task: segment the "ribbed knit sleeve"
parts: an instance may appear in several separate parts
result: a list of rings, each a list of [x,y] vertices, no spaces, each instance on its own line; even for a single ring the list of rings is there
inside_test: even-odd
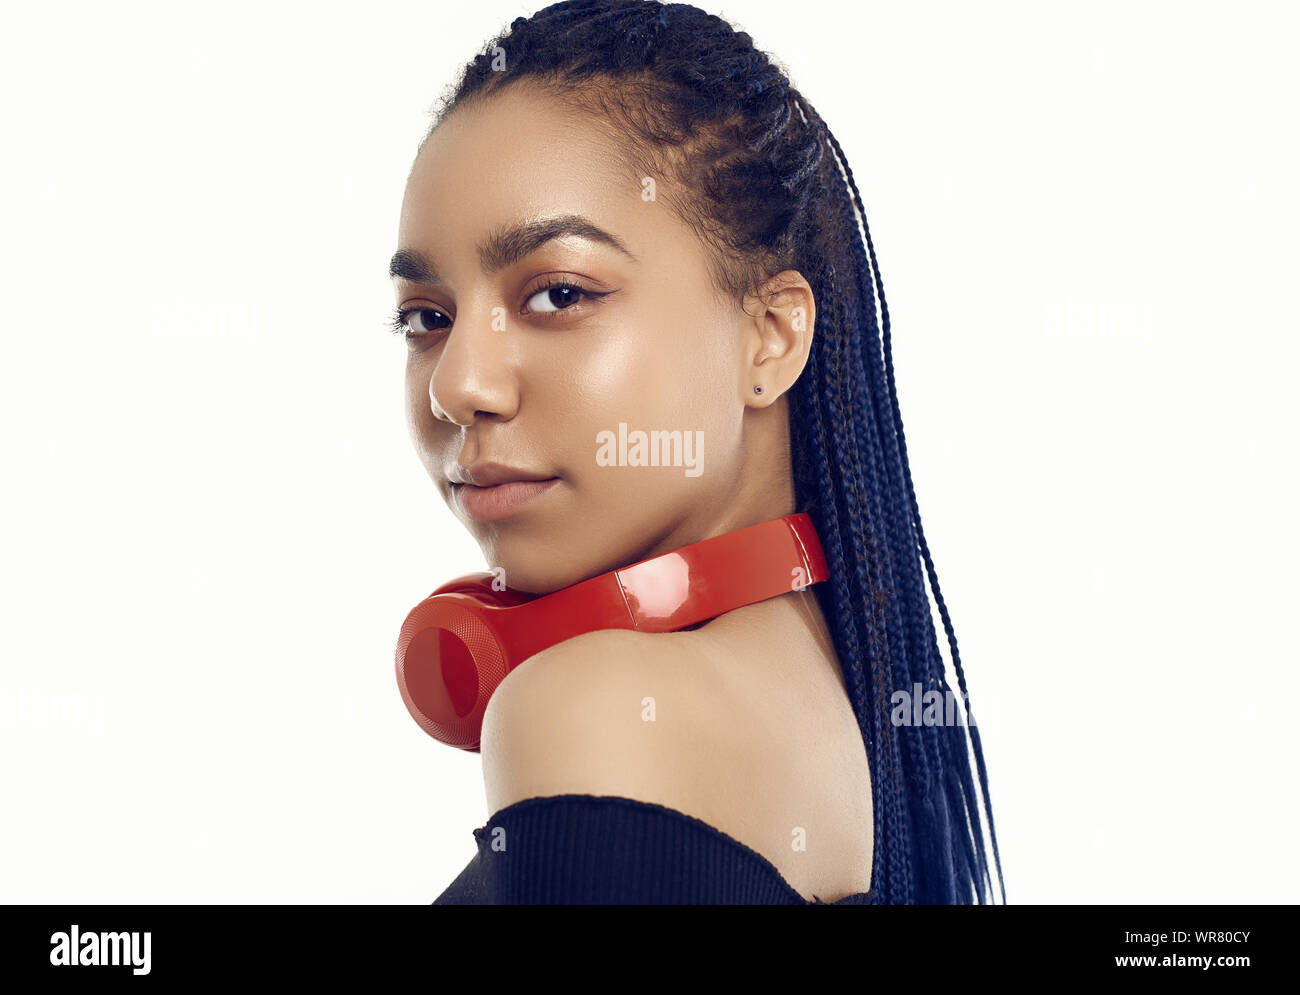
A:
[[[479,853],[432,904],[758,904],[762,905],[873,904],[872,892],[853,894],[834,903],[806,902],[765,857],[703,821],[662,805],[621,797],[571,794],[527,799],[501,809],[474,833]]]

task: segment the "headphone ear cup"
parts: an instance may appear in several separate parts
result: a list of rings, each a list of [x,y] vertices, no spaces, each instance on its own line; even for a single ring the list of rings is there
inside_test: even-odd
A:
[[[500,609],[485,605],[475,594],[446,592],[426,598],[409,613],[400,633],[396,649],[396,673],[399,690],[409,713],[427,734],[444,743],[475,752],[479,747],[483,717],[489,698],[506,676],[508,665],[505,651],[495,633],[489,617]]]

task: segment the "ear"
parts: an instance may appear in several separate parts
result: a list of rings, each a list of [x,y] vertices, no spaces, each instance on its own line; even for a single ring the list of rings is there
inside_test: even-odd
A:
[[[740,371],[740,387],[743,403],[750,407],[763,408],[771,404],[794,384],[806,364],[811,347],[815,324],[815,303],[812,287],[798,271],[786,270],[768,278],[753,295],[746,295],[744,310],[752,320],[746,324],[747,331],[742,351],[743,367]]]

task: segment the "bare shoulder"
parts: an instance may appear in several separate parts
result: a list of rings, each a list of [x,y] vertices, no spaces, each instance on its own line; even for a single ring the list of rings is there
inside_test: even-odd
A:
[[[871,855],[869,783],[863,750],[845,700],[839,706],[803,686],[787,687],[758,662],[737,660],[702,631],[654,634],[602,629],[568,640],[530,658],[508,676],[491,699],[484,717],[481,752],[489,812],[495,812],[522,799],[569,793],[621,796],[661,804],[704,820],[767,858],[797,892],[829,901],[867,888]],[[842,786],[865,779],[866,799]],[[858,751],[843,746],[845,734],[856,738]]]
[[[484,715],[481,750],[488,804],[492,812],[525,798],[564,793],[612,794],[669,804],[691,797],[682,762],[726,731],[718,727],[717,713],[707,697],[710,678],[697,653],[691,652],[687,633],[648,634],[624,630],[599,630],[570,639],[531,657],[508,675],[491,699]]]

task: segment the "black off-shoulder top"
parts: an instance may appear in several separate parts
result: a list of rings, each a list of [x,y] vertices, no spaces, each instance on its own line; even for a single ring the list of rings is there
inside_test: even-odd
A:
[[[617,796],[566,794],[525,799],[501,809],[474,833],[479,852],[432,905],[481,904],[638,904],[877,905],[875,888],[830,902],[804,900],[767,858],[709,824],[677,810],[653,803]]]

